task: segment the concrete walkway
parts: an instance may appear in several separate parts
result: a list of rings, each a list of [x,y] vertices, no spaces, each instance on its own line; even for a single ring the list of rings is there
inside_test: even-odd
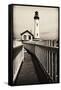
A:
[[[21,85],[24,84],[22,85],[27,84],[36,84],[40,83],[35,70],[34,64],[33,64],[31,55],[29,54],[25,51],[25,56],[24,61],[22,65],[21,69],[16,81],[16,85]]]
[[[47,83],[52,83],[52,81],[50,77],[48,75],[43,69],[42,65],[40,65],[40,64],[36,57],[34,56],[30,53],[31,54],[27,53],[30,51],[27,52],[25,49],[24,52],[24,61],[18,75],[16,80],[14,84],[17,85],[27,85],[38,84],[42,83],[40,84]]]

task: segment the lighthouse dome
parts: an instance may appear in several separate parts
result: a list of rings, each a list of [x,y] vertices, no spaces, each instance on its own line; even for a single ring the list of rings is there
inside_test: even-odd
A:
[[[35,14],[34,19],[39,19],[38,11],[35,11]]]

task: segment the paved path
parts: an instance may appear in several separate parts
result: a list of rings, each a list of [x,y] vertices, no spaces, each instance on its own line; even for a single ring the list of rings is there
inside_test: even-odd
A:
[[[16,85],[17,85],[21,84],[19,85],[24,84],[34,84],[38,83],[36,84],[40,83],[35,70],[34,64],[33,64],[31,55],[29,54],[25,51],[25,56],[24,61],[22,65],[21,69],[16,81]]]

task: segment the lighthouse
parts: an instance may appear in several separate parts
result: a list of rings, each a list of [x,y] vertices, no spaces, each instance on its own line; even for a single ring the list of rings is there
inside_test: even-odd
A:
[[[39,40],[40,36],[39,35],[39,18],[38,11],[35,12],[34,21],[34,38],[35,40]]]

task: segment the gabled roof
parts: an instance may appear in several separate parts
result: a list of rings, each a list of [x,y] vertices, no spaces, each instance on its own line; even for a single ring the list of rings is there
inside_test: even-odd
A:
[[[21,35],[22,35],[27,32],[33,36],[34,38],[34,35],[29,31],[27,30],[21,33]]]

